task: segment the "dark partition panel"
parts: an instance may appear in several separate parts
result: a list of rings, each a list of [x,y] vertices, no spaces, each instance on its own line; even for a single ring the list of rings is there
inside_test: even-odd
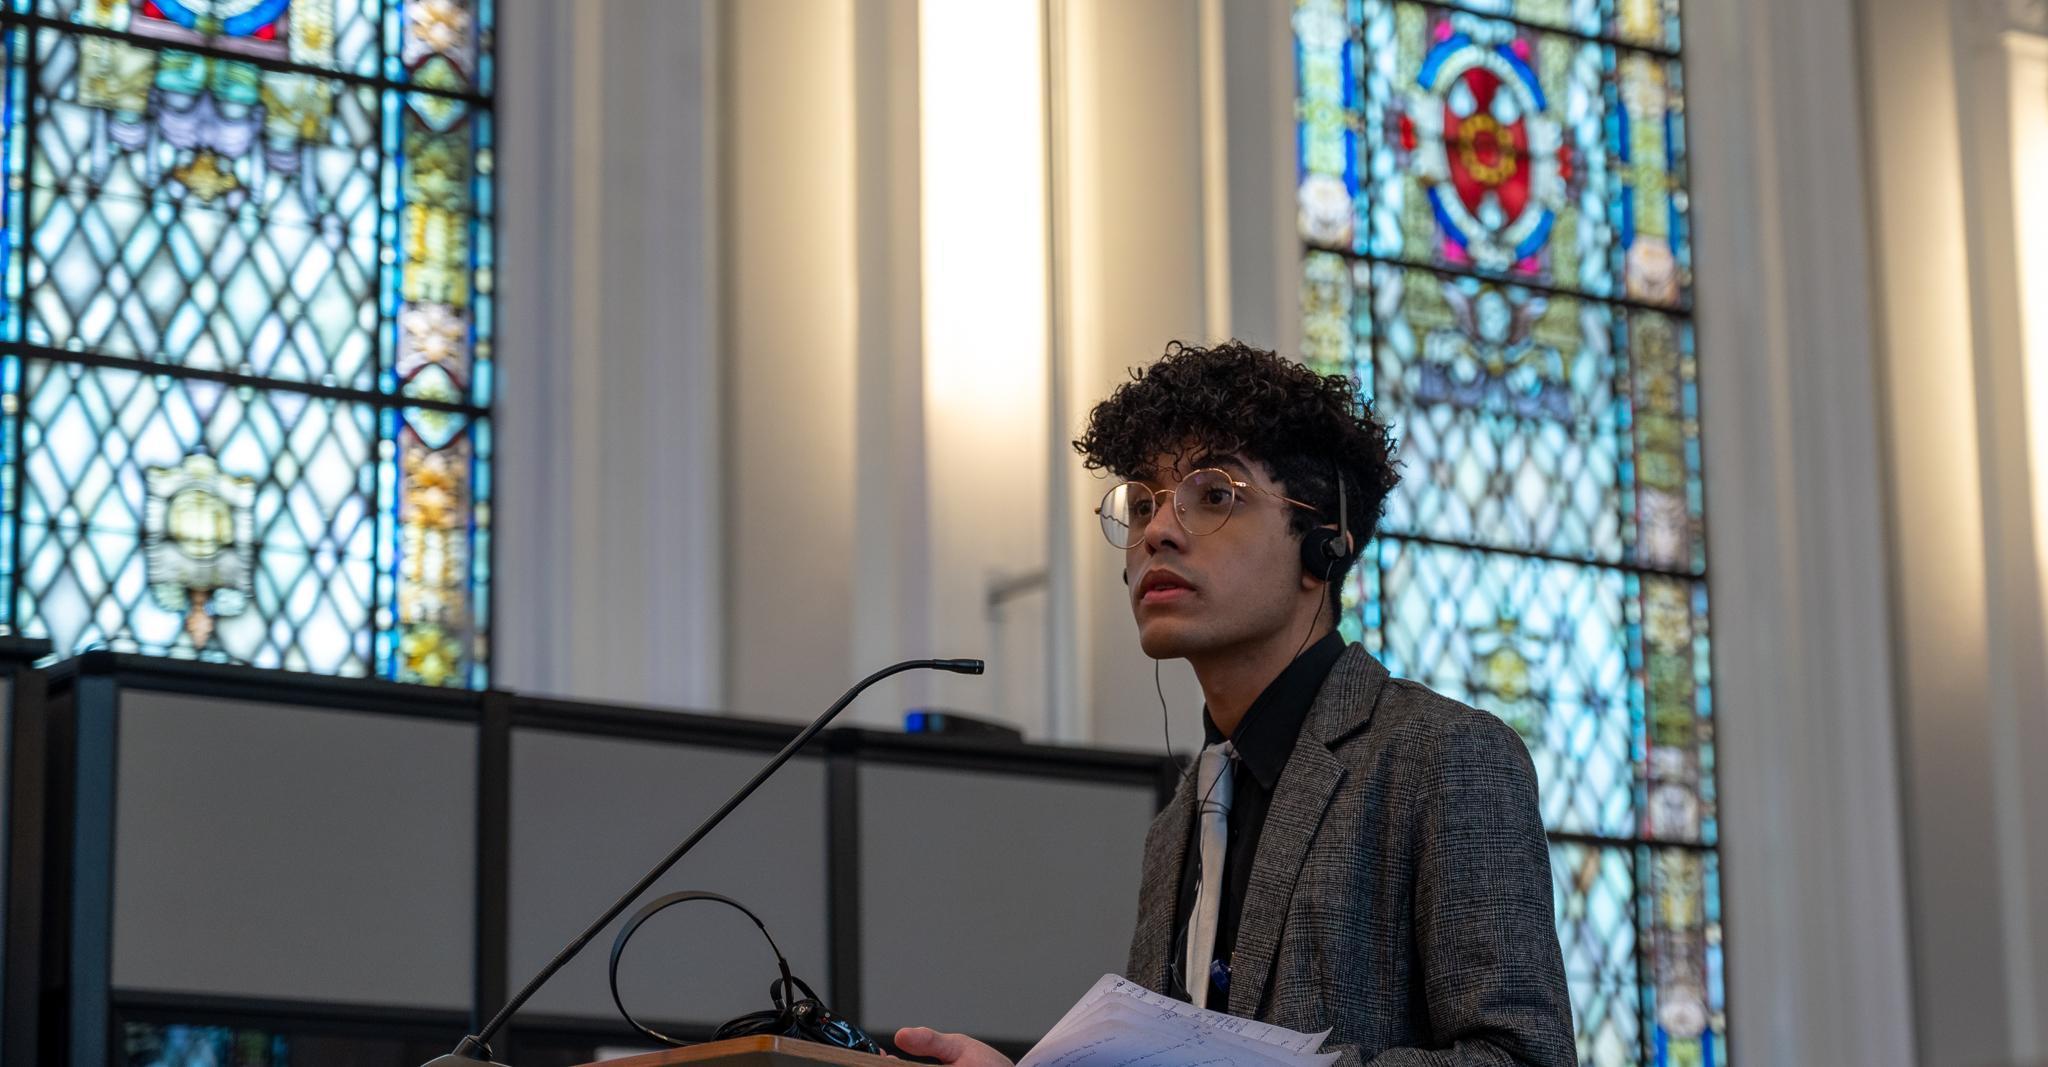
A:
[[[468,1011],[473,996],[477,728],[474,724],[130,689],[120,692],[114,825],[112,979],[115,988],[292,1000],[357,1002]]]
[[[939,767],[867,764],[859,770],[863,1008],[867,1021],[880,1027],[926,1024],[1008,1042],[1029,1042],[1042,1033],[1104,973],[1123,969],[1135,914],[1141,842],[1157,805],[1153,783],[1117,784]]]
[[[425,1028],[452,1034],[472,1012],[477,963],[481,695],[104,653],[89,653],[49,671],[49,839],[43,926],[61,963],[45,976],[47,1017],[39,1060],[91,1067],[122,1061],[130,1021],[181,1018],[262,1027],[311,1023],[378,1032]]]
[[[768,754],[744,748],[610,736],[581,736],[560,730],[515,728],[512,743],[510,867],[510,973],[515,983],[527,977],[759,768]],[[649,893],[702,888],[735,897],[760,916],[797,973],[823,992],[828,971],[825,774],[820,758],[795,759]],[[712,1024],[769,1006],[766,987],[777,971],[761,934],[741,913],[713,903],[689,903],[662,913],[637,934],[621,966],[621,991],[629,1006],[645,1018]],[[528,1006],[535,1013],[616,1018],[605,978],[608,949],[622,918],[544,988]]]

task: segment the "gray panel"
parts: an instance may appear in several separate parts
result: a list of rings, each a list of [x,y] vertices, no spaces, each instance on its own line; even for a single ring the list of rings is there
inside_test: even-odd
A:
[[[1134,921],[1142,841],[1155,808],[1152,788],[866,763],[860,770],[863,1021],[882,1032],[901,1025],[927,1025],[999,1040],[1037,1039],[1102,974],[1123,969]]]
[[[129,690],[121,693],[116,819],[113,980],[117,987],[467,1009],[472,996],[476,730],[466,724]]]
[[[522,729],[513,735],[510,864],[510,974],[515,989],[768,760],[770,754]],[[828,999],[825,773],[821,760],[794,759],[640,901],[677,889],[711,890],[733,897],[759,915],[796,972]],[[620,967],[620,989],[627,1006],[643,1019],[714,1023],[770,1006],[767,989],[777,970],[761,933],[737,911],[714,902],[690,902],[662,912],[637,933]],[[528,1004],[531,1012],[616,1018],[605,977],[611,942],[623,918],[602,933]]]

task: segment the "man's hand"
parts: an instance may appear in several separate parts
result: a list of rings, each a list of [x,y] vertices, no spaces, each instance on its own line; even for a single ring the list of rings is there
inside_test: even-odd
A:
[[[986,1044],[961,1034],[940,1032],[924,1027],[910,1027],[896,1031],[895,1045],[906,1054],[939,1060],[943,1063],[963,1067],[1012,1067],[1012,1061]]]

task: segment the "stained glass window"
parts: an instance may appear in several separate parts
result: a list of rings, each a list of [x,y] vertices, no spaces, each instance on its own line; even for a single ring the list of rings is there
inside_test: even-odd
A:
[[[471,687],[488,684],[492,366],[491,0],[15,0],[0,16],[5,52],[5,315],[0,327],[0,445],[4,450],[0,624],[68,650],[99,647],[324,673]]]
[[[1346,589],[1343,627],[1399,673],[1500,716],[1522,735],[1539,772],[1541,813],[1551,834],[1554,897],[1583,1064],[1709,1065],[1725,1061],[1711,674],[1678,0],[1297,0],[1294,12],[1304,359],[1321,371],[1351,374],[1400,438],[1404,477]]]

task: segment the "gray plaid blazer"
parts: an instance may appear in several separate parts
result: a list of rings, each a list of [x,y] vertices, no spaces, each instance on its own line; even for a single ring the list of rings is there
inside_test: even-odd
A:
[[[1539,812],[1534,768],[1519,737],[1500,720],[1389,674],[1362,646],[1348,646],[1326,677],[1271,798],[1242,909],[1226,1011],[1306,1032],[1333,1030],[1325,1051],[1342,1051],[1341,1067],[1469,1067],[1515,1064],[1567,1067],[1576,1062],[1571,1011],[1554,922],[1548,848]],[[1192,786],[1186,780],[1146,836],[1137,923],[1126,977],[1156,990],[1166,989],[1180,879],[1191,827]]]

